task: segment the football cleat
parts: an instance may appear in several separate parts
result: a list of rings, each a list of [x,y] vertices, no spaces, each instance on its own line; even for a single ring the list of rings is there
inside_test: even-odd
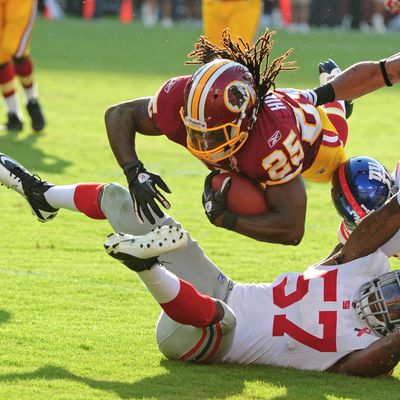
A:
[[[16,161],[4,154],[0,153],[0,183],[17,192],[25,198],[31,206],[33,214],[36,215],[40,222],[47,222],[53,219],[56,215],[59,209],[52,207],[47,201],[44,195],[45,192],[54,185],[42,180],[36,175],[32,174]]]
[[[331,58],[326,61],[320,62],[318,66],[320,84],[323,85],[327,83],[337,75],[341,73],[341,69],[339,67]],[[345,100],[345,116],[347,120],[352,114],[354,103],[350,100]]]
[[[8,113],[7,116],[7,122],[3,125],[1,126],[1,130],[4,130],[18,132],[22,131],[23,127],[23,123],[16,113]]]
[[[173,226],[162,226],[151,230],[148,234],[137,236],[122,233],[118,233],[109,235],[107,240],[104,244],[105,249],[110,256],[119,260],[130,269],[137,272],[143,271],[152,267],[158,260],[159,256],[168,252],[182,248],[187,244],[188,238],[188,233],[181,228]]]
[[[32,129],[37,132],[43,130],[43,129],[45,125],[45,121],[43,113],[41,109],[40,105],[37,100],[30,100],[27,104],[27,110],[30,116]]]

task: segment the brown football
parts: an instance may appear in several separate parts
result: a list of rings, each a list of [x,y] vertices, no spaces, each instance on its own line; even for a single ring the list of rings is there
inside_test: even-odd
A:
[[[242,215],[255,215],[265,213],[269,210],[265,197],[265,190],[255,182],[252,181],[246,177],[233,172],[229,172],[225,173],[221,173],[214,176],[211,182],[211,185],[214,191],[217,191],[221,186],[226,177],[231,177],[231,185],[227,194],[227,208],[232,212]]]

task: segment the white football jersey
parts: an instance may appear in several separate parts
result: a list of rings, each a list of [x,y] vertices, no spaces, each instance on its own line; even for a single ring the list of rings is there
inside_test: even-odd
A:
[[[353,299],[361,285],[388,271],[389,267],[386,257],[380,250],[374,253],[346,264],[334,266],[326,266],[316,265],[309,268],[303,273],[287,273],[280,275],[272,284],[236,284],[228,300],[228,304],[236,314],[237,324],[231,349],[224,358],[223,362],[241,363],[246,364],[255,363],[314,370],[325,370],[350,352],[366,347],[379,338],[372,334],[369,328],[359,320],[352,306]]]

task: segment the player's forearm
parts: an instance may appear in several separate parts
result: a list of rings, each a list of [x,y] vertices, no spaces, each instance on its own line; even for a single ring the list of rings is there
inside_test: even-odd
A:
[[[400,229],[400,207],[398,199],[399,193],[377,211],[371,213],[363,219],[351,235],[341,250],[338,254],[337,262],[341,264],[348,262],[375,252],[379,248],[390,240]]]
[[[367,61],[358,63],[351,66],[333,78],[327,83],[312,90],[307,90],[303,91],[303,95],[309,99],[315,106],[317,106],[331,102],[335,100],[350,100],[355,99],[386,86],[392,86],[400,81],[400,53],[396,53],[385,60],[377,61]]]
[[[109,143],[116,159],[120,166],[126,165],[126,164],[139,161],[135,149],[135,124],[129,109],[122,104],[121,104],[110,107],[105,114],[105,122]]]
[[[378,61],[361,62],[350,67],[334,78],[330,82],[334,90],[336,100],[344,100],[355,99],[385,86],[390,86],[399,82],[400,82],[400,53],[393,55],[387,59],[385,63]]]
[[[396,366],[400,360],[400,334],[396,333],[380,339],[372,343],[371,345],[364,349],[353,352],[332,366],[328,371],[336,373],[366,377],[374,377],[390,375],[392,371]]]
[[[289,245],[298,245],[301,241],[304,234],[304,219],[301,215],[296,218],[291,218],[280,212],[269,212],[263,215],[251,216],[239,216],[236,225],[232,230],[246,236],[260,241],[274,243]]]
[[[361,62],[350,67],[338,75],[330,81],[334,91],[336,100],[351,100],[362,96],[385,86],[385,82],[381,72],[379,62]]]

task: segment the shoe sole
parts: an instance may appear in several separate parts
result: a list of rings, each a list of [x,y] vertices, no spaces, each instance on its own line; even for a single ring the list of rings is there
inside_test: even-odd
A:
[[[154,229],[146,235],[141,236],[137,236],[121,233],[111,234],[108,238],[104,245],[106,250],[109,255],[121,253],[133,256],[142,259],[146,259],[159,256],[168,252],[182,248],[188,243],[188,233],[181,228],[170,226],[162,226]]]

